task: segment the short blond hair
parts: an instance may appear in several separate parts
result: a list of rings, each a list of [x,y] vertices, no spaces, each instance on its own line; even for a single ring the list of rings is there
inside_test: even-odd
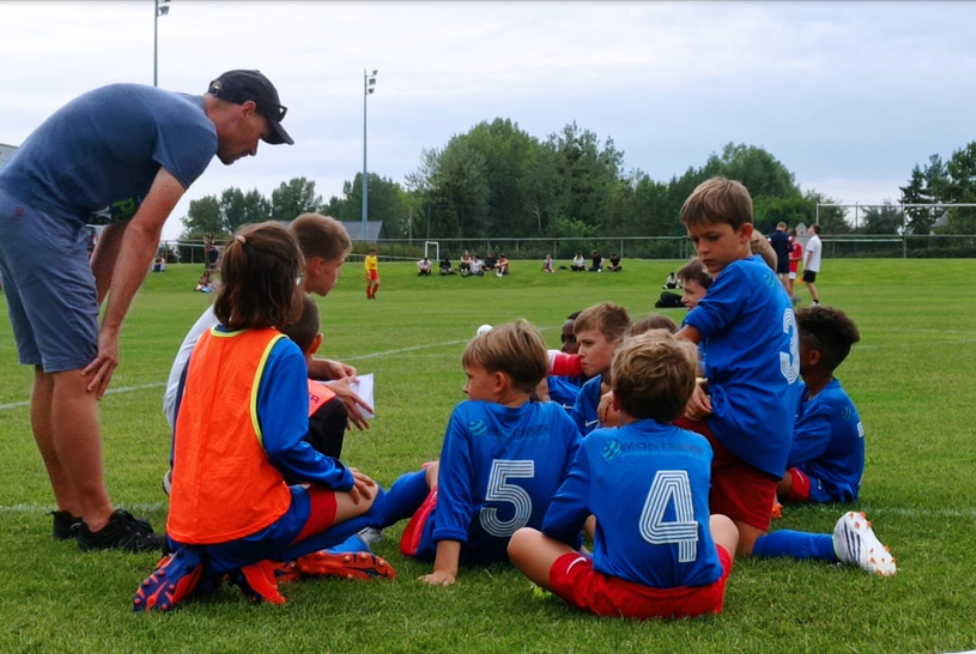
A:
[[[548,373],[548,354],[545,342],[539,331],[526,320],[520,319],[515,322],[497,326],[486,332],[477,336],[469,342],[462,356],[462,364],[465,368],[476,364],[491,373],[500,372],[508,376],[516,389],[530,394]]]
[[[668,316],[661,314],[653,314],[653,313],[633,323],[628,333],[628,337],[637,335],[657,329],[664,330],[672,334],[678,332],[678,327],[674,320]]]
[[[679,218],[685,226],[695,225],[725,223],[737,230],[744,224],[753,222],[753,208],[752,199],[746,187],[740,182],[720,177],[714,177],[698,185],[683,204]]]
[[[290,228],[296,237],[307,262],[314,257],[319,257],[328,262],[343,258],[348,255],[351,250],[351,241],[348,233],[343,224],[331,217],[316,213],[305,213],[300,215],[290,224]]]
[[[583,332],[592,330],[599,331],[608,342],[617,341],[625,336],[631,325],[631,319],[626,309],[613,303],[605,302],[593,306],[586,309],[579,314],[574,325],[574,333],[578,335]]]
[[[626,339],[615,355],[611,369],[612,388],[623,412],[636,419],[651,419],[664,424],[670,423],[683,414],[696,385],[697,367],[697,350],[692,343],[677,340],[665,330],[654,330]]]

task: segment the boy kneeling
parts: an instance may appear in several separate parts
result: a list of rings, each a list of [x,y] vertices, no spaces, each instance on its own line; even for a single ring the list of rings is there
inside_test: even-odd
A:
[[[508,550],[513,563],[532,581],[574,605],[598,615],[645,619],[659,617],[690,617],[722,611],[725,585],[738,543],[738,531],[728,516],[709,515],[708,504],[712,450],[704,437],[668,424],[682,414],[696,384],[696,358],[694,348],[676,341],[669,333],[654,331],[627,339],[612,361],[613,404],[624,426],[614,429],[598,429],[585,438],[565,480],[550,505],[540,531],[525,527],[514,534]],[[566,544],[574,541],[591,513],[596,519],[592,558]]]

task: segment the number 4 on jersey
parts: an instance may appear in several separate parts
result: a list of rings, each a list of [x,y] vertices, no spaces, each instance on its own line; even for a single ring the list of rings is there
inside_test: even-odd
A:
[[[687,472],[683,470],[661,470],[656,473],[640,517],[639,532],[645,541],[653,545],[678,544],[679,562],[694,562],[697,557],[698,529],[699,525],[695,519],[691,488]],[[670,505],[674,507],[674,520],[664,520]]]

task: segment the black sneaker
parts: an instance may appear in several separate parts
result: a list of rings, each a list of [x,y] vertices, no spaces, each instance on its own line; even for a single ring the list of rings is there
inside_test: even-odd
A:
[[[116,509],[111,516],[109,522],[99,531],[92,533],[85,522],[81,521],[74,529],[75,535],[78,541],[79,549],[85,551],[111,549],[119,549],[135,552],[159,551],[163,549],[165,544],[165,536],[154,533],[152,528],[147,521],[136,519],[129,513],[121,509]]]
[[[76,537],[74,530],[75,525],[81,525],[82,518],[74,516],[68,511],[55,511],[49,513],[53,518],[53,533],[52,535],[55,540],[68,540]]]

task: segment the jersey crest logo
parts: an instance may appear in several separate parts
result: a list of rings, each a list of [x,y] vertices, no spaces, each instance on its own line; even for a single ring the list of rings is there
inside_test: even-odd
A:
[[[476,420],[469,422],[468,427],[471,434],[476,437],[481,437],[486,435],[488,430],[486,424],[481,420]]]
[[[611,461],[619,456],[622,452],[619,441],[615,440],[610,440],[603,446],[601,453],[605,460]]]

